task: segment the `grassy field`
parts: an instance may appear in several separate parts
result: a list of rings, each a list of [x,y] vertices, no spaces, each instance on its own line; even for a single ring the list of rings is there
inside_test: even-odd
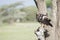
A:
[[[0,40],[36,40],[36,37],[34,33],[34,30],[38,28],[36,27],[39,27],[39,23],[14,23],[14,24],[2,26],[0,26]]]

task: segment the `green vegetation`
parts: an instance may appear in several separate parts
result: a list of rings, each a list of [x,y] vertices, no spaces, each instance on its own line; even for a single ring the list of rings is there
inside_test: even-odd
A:
[[[23,8],[20,10],[23,11],[27,13],[27,15],[25,19],[28,21],[36,21],[36,17],[37,9],[35,6],[31,6]]]
[[[46,3],[47,7],[51,7],[52,5],[52,1],[50,0],[46,0]]]
[[[15,23],[17,24],[7,25],[6,25],[2,27],[0,27],[0,40],[37,40],[35,34],[34,35],[34,31],[38,26],[39,28],[39,24],[37,23]]]

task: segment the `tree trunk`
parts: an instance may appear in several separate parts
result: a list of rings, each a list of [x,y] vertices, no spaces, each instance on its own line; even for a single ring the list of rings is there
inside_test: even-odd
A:
[[[60,17],[59,19],[60,15],[60,0],[52,0],[52,20],[53,28],[50,33],[50,37],[46,40],[60,40]],[[45,0],[36,0],[38,5],[38,14],[41,13],[42,14],[46,14],[47,12],[46,7]]]
[[[47,13],[46,6],[45,0],[36,0],[38,8],[38,15],[39,13],[42,14],[46,14]]]
[[[57,26],[55,28],[56,40],[60,40],[60,26],[59,21],[60,23],[60,17],[59,19],[60,15],[60,0],[57,0],[57,15],[56,13],[57,19]]]
[[[55,39],[57,35],[56,36],[55,29],[57,26],[57,0],[52,0],[52,18],[53,28],[51,36],[52,40],[57,40]]]
[[[59,24],[60,20],[60,17],[59,19],[60,15],[60,0],[53,0],[52,3],[53,5],[53,9],[52,7],[53,11],[52,9],[53,17],[53,24],[55,28],[55,33],[54,31],[55,35],[55,40],[60,40],[60,25],[59,27],[60,23]],[[55,4],[55,8],[54,6]],[[55,13],[54,11],[55,9]]]
[[[46,15],[47,14],[47,10],[45,0],[36,0],[38,8],[38,10],[37,14],[42,14]],[[42,39],[40,40],[46,40],[44,39],[46,38]],[[44,33],[44,32],[43,31],[43,33]],[[42,38],[43,38],[43,37],[42,36]]]

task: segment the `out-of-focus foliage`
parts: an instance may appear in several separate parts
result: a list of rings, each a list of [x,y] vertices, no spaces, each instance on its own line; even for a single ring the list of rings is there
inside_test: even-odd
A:
[[[47,7],[51,7],[52,5],[52,1],[50,0],[46,0],[46,3]]]
[[[23,11],[27,13],[26,20],[29,21],[36,21],[36,17],[37,9],[35,6],[30,6],[28,7],[22,8],[21,11]]]
[[[11,4],[10,5],[4,5],[4,6],[0,7],[0,21],[2,21],[2,22],[9,22],[14,20],[14,18],[17,19],[15,16],[18,16],[18,15],[15,14],[20,14],[20,9],[19,12],[17,11],[18,9],[16,9],[16,7],[22,5],[22,3],[18,2],[17,3]],[[18,13],[17,12],[18,12]],[[20,15],[19,16],[20,16]],[[19,17],[18,17],[19,18]]]

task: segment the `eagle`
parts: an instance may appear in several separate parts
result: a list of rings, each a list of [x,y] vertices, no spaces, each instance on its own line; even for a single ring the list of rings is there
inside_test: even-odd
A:
[[[44,24],[48,26],[48,25],[52,27],[54,26],[50,23],[51,21],[52,20],[48,18],[47,15],[41,14],[36,14],[36,18],[38,22]]]

